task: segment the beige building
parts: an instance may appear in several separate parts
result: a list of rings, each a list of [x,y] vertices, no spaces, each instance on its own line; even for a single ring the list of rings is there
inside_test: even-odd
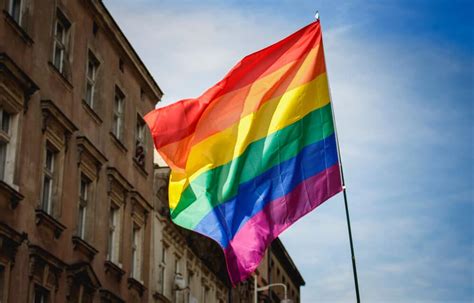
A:
[[[227,302],[229,288],[223,260],[223,255],[219,248],[208,239],[179,227],[171,222],[169,218],[168,197],[167,193],[169,174],[169,167],[155,167],[155,198],[153,222],[153,247],[155,252],[152,258],[153,269],[152,278],[156,302],[195,303],[199,302],[220,303]]]
[[[153,235],[152,272],[152,284],[156,287],[153,291],[156,302],[194,303],[200,302],[213,303],[229,302],[238,303],[253,302],[254,294],[254,278],[257,278],[258,288],[273,283],[281,283],[287,285],[288,297],[295,303],[300,302],[300,288],[305,282],[281,241],[277,238],[267,251],[254,276],[232,288],[228,279],[223,252],[217,243],[201,235],[181,228],[172,223],[169,218],[168,193],[169,168],[160,166],[164,164],[157,156],[158,163],[155,167],[155,177],[154,188],[155,194],[153,223]],[[258,293],[259,302],[280,302],[284,297],[283,287],[276,287]]]
[[[0,302],[38,302],[149,302],[151,269],[150,259],[151,215],[153,195],[153,146],[142,117],[153,108],[163,94],[101,1],[93,0],[0,0],[0,149]]]

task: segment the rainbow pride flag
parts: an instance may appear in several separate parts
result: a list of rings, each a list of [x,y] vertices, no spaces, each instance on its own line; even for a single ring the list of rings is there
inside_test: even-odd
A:
[[[223,248],[231,282],[235,284],[246,279],[257,268],[270,242],[293,223],[329,198],[342,190],[340,171],[325,63],[320,22],[316,21],[277,43],[244,58],[219,82],[196,99],[187,99],[150,112],[145,119],[150,128],[157,150],[170,167],[169,204],[173,222],[215,240]]]

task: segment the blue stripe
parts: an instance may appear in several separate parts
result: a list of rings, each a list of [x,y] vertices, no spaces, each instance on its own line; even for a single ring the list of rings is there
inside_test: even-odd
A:
[[[289,193],[300,183],[306,179],[319,173],[336,164],[338,160],[336,143],[334,134],[322,140],[307,146],[296,156],[271,168],[262,174],[249,181],[239,185],[238,194],[230,200],[216,207],[201,220],[194,230],[211,238],[220,244],[222,248],[226,248],[229,242],[246,222],[252,217],[263,209],[268,203]]]

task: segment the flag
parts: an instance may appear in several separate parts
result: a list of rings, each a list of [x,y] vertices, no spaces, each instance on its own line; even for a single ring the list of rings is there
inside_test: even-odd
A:
[[[324,55],[320,24],[317,20],[277,43],[245,57],[219,82],[196,99],[186,99],[153,111],[146,115],[145,119],[150,128],[156,149],[170,167],[169,202],[171,219],[176,224],[204,235],[216,241],[223,249],[230,279],[233,285],[246,279],[257,267],[271,241],[298,219],[334,195],[342,190],[338,156]]]

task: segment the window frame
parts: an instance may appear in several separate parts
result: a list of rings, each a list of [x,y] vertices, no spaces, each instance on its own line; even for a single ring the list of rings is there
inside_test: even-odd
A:
[[[143,244],[144,236],[143,238],[144,227],[134,222],[132,224],[132,241],[131,245],[132,251],[132,255],[131,262],[132,260],[131,273],[131,277],[141,282],[144,280],[142,276],[143,272],[143,260],[144,262],[143,253],[143,248],[144,242]]]
[[[0,107],[0,180],[5,181],[5,174],[7,166],[7,159],[8,155],[9,147],[12,137],[11,127],[13,115],[7,111]],[[4,127],[5,117],[8,117],[7,126],[5,130]]]
[[[68,51],[70,37],[71,23],[58,8],[56,15],[54,23],[53,36],[53,50],[52,63],[59,72],[63,75],[66,73],[65,66],[67,62],[69,54],[69,49]],[[59,40],[58,33],[58,24],[62,27],[63,34]],[[57,54],[56,50],[59,49],[60,51],[60,55],[59,62],[57,62]]]
[[[93,52],[89,49],[87,53],[86,73],[85,82],[85,91],[84,100],[89,107],[93,109],[97,108],[96,100],[97,78],[98,73],[100,68],[100,62]],[[90,68],[92,65],[92,73]],[[89,86],[90,88],[90,94],[89,91]]]
[[[0,302],[7,302],[7,289],[6,289],[8,284],[7,283],[8,276],[7,275],[7,266],[3,265],[5,264],[0,263]]]
[[[108,241],[107,248],[107,254],[106,259],[121,268],[122,266],[120,261],[121,255],[121,237],[123,221],[122,220],[123,206],[112,199],[109,208],[108,236],[107,237]]]
[[[147,153],[146,152],[147,136],[146,127],[146,123],[142,117],[140,116],[142,115],[137,114],[137,118],[135,132],[135,154],[134,158],[138,165],[142,167],[145,167]],[[142,149],[140,155],[139,152],[139,148],[141,148]]]
[[[88,210],[91,198],[91,192],[93,184],[91,183],[94,182],[83,173],[81,173],[79,182],[78,215],[77,236],[84,240],[86,239],[86,229],[88,218],[89,212]]]
[[[159,266],[160,272],[160,285],[162,293],[162,294],[166,296],[166,289],[167,285],[166,280],[166,271],[167,267],[166,266],[168,251],[169,246],[164,242],[162,240],[161,253],[161,258]]]
[[[51,300],[51,295],[50,290],[49,290],[42,286],[38,284],[35,284],[33,294],[33,303],[49,303]],[[45,297],[41,298],[39,302],[37,300],[37,296],[38,292]]]
[[[50,215],[53,215],[54,208],[53,205],[54,201],[54,197],[55,188],[57,184],[57,170],[56,170],[59,153],[47,140],[43,149],[44,151],[42,173],[41,200],[41,209]],[[48,179],[48,198],[45,202],[45,180]],[[48,153],[51,153],[51,168],[47,167],[48,157]]]
[[[24,0],[9,0],[8,7],[8,12],[9,14],[12,18],[18,25],[22,26],[23,16],[24,4]],[[20,3],[18,11],[18,15],[16,18],[13,10],[14,8],[14,4],[15,2],[19,2]]]
[[[125,103],[125,95],[122,90],[116,86],[115,89],[113,108],[113,115],[112,132],[119,141],[123,141],[124,134],[123,134],[125,115],[125,109],[124,111]]]

